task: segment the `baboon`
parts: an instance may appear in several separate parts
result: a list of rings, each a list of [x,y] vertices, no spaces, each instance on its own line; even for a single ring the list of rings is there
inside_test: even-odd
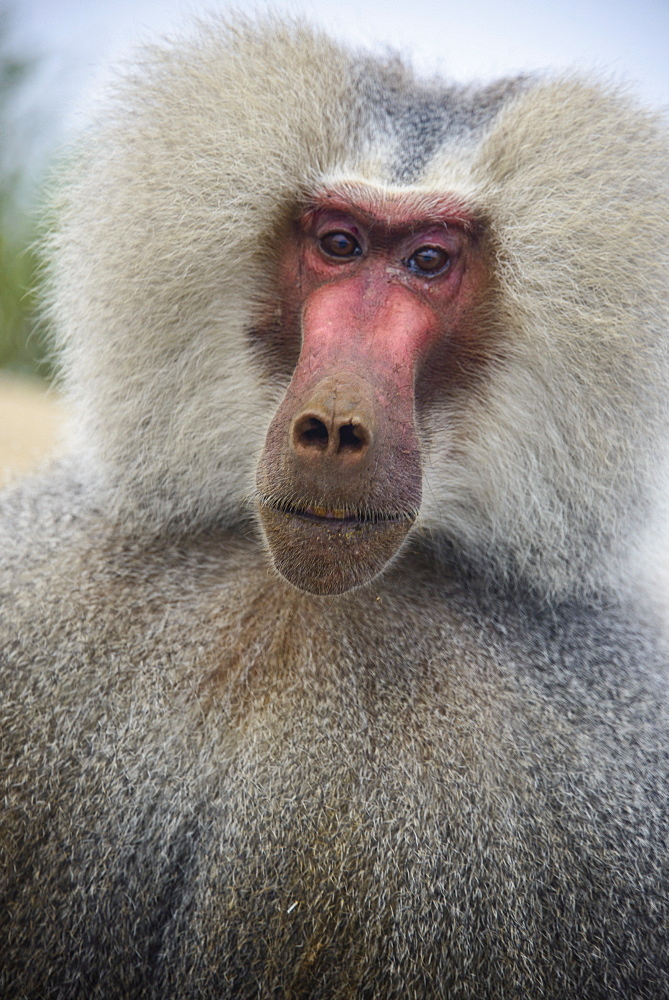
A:
[[[63,384],[73,413],[71,456],[4,494],[1,519],[2,821],[1,992],[11,1000],[284,998],[394,1000],[658,1000],[669,996],[667,655],[661,591],[650,570],[663,530],[667,462],[669,194],[665,125],[617,88],[576,76],[526,77],[477,88],[418,80],[400,60],[347,50],[299,23],[243,19],[211,22],[180,43],[148,49],[63,166],[47,241],[47,311],[61,351]]]

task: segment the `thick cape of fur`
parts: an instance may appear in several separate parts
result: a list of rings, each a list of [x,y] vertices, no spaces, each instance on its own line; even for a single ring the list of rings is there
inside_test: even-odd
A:
[[[50,243],[51,311],[63,350],[65,383],[75,405],[80,447],[89,452],[110,512],[159,531],[167,526],[233,525],[250,506],[256,463],[269,423],[290,377],[267,379],[248,331],[271,310],[282,226],[314,191],[333,181],[362,180],[386,188],[454,194],[471,208],[489,237],[497,297],[485,320],[495,349],[486,379],[467,399],[444,399],[423,424],[424,501],[417,532],[495,579],[525,577],[534,589],[549,596],[604,587],[620,577],[666,486],[669,203],[666,132],[657,116],[640,110],[626,95],[576,79],[507,81],[479,91],[416,81],[404,66],[351,54],[315,32],[271,22],[261,29],[241,21],[233,28],[209,25],[187,44],[148,51],[136,74],[126,78],[73,162],[57,208],[57,228]]]
[[[2,739],[0,743],[0,995],[23,1000],[253,1000],[272,996],[309,1000],[574,1000],[669,1000],[667,829],[669,825],[669,697],[666,658],[653,631],[628,609],[569,604],[540,610],[502,597],[490,601],[414,554],[359,591],[319,601],[275,577],[255,540],[239,530],[151,541],[120,535],[71,476],[61,474],[4,498],[0,510],[0,660]]]

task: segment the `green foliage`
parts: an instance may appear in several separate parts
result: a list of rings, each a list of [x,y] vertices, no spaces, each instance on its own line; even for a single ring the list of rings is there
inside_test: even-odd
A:
[[[34,249],[36,226],[27,190],[27,169],[22,165],[30,161],[31,123],[20,110],[20,98],[35,69],[35,63],[12,52],[9,25],[9,12],[6,5],[0,5],[0,366],[50,376],[50,367],[47,361],[44,335],[36,323],[36,290],[38,282],[37,256]]]
[[[0,232],[0,367],[8,367],[48,375],[49,367],[44,359],[45,349],[42,336],[36,328],[35,319],[35,305],[37,274],[35,255],[27,240],[11,242],[3,226]],[[2,206],[0,206],[0,227],[2,223]]]

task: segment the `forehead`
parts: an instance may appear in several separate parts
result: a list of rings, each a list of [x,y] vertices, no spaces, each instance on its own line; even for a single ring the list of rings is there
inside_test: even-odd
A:
[[[436,193],[425,189],[378,186],[359,181],[342,181],[314,192],[308,200],[305,209],[305,217],[324,211],[353,213],[369,225],[380,224],[389,227],[406,227],[418,222],[456,226],[467,229],[474,228],[474,218],[472,212],[454,195]]]

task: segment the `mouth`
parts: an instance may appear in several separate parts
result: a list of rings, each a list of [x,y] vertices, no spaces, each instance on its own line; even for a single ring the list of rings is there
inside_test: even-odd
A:
[[[415,522],[417,515],[417,511],[387,511],[370,508],[317,504],[298,502],[284,498],[260,496],[259,501],[262,508],[319,523],[330,522],[333,527],[337,524],[364,525],[375,525],[391,522]]]
[[[345,504],[338,500],[331,503],[260,494],[258,498],[258,508],[263,529],[275,567],[281,575],[300,590],[319,595],[341,594],[373,579],[396,553],[417,517],[414,511],[386,510],[360,505]]]

